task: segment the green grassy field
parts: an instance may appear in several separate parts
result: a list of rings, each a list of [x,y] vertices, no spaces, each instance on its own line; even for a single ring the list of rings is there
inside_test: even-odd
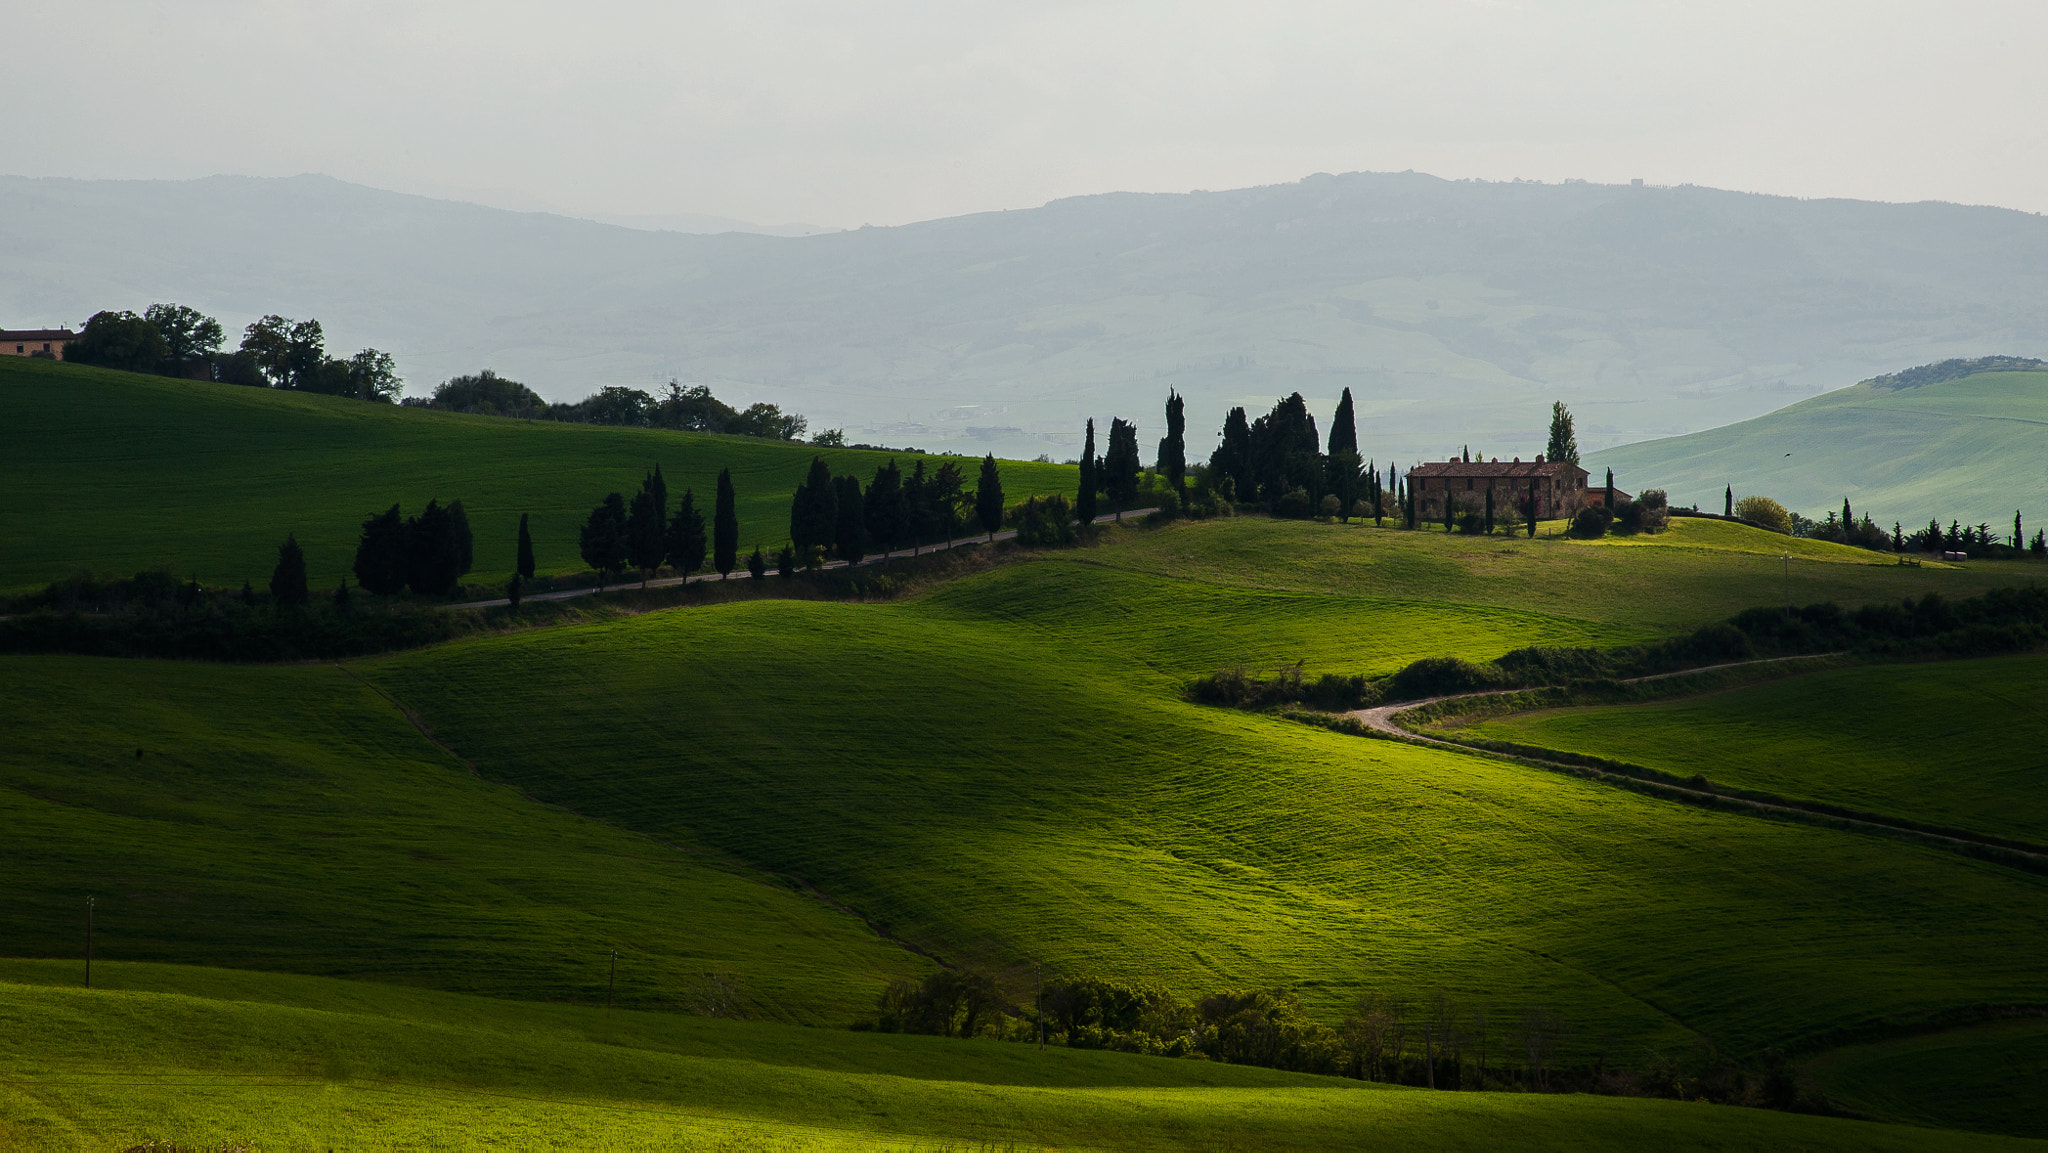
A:
[[[244,667],[66,657],[0,657],[0,872],[9,879],[0,902],[0,955],[79,956],[86,895],[95,894],[100,955],[343,975],[544,1000],[602,1000],[610,948],[622,950],[619,993],[623,1003],[676,1005],[707,972],[745,973],[741,991],[756,1016],[838,1024],[871,1005],[880,983],[928,970],[930,964],[880,939],[854,918],[730,863],[531,802],[505,786],[486,783],[418,734],[394,706],[347,672],[330,666]]]
[[[1586,458],[1588,469],[1613,468],[1623,488],[1667,487],[1674,504],[1697,502],[1702,509],[1720,511],[1725,484],[1734,486],[1736,496],[1765,494],[1817,519],[1849,498],[1859,516],[1866,513],[1888,528],[1896,520],[1910,530],[1934,518],[1989,522],[1995,533],[2009,534],[2014,508],[2026,511],[2030,521],[2048,525],[2048,477],[2039,464],[2039,445],[2048,425],[2048,372],[1994,372],[1912,388],[1885,391],[1867,382],[1815,397],[1753,420],[1682,436],[1604,450]]]
[[[13,1149],[112,1148],[147,1139],[246,1144],[253,1148],[902,1149],[1333,1149],[1386,1143],[1451,1148],[1793,1148],[1918,1149],[2018,1147],[2026,1143],[1931,1130],[1658,1100],[1486,1093],[1431,1093],[1210,1063],[933,1038],[862,1034],[589,1008],[525,1005],[328,980],[141,965],[100,966],[94,991],[64,986],[74,975],[47,963],[0,963],[0,1142]]]
[[[1686,808],[1524,768],[1184,704],[1177,686],[1233,655],[1371,672],[1432,651],[1483,659],[1520,644],[1648,632],[1493,606],[1247,589],[1127,570],[1182,555],[1181,535],[1267,541],[1270,556],[1307,557],[1351,574],[1443,564],[1444,538],[1249,521],[1158,532],[1121,545],[978,575],[920,600],[884,605],[755,602],[449,646],[359,664],[489,775],[576,811],[679,842],[701,843],[806,880],[944,957],[1043,958],[1064,970],[1166,980],[1187,994],[1240,985],[1289,984],[1329,1015],[1370,987],[1417,999],[1439,986],[1499,1017],[1541,1002],[1573,1019],[1580,1052],[1711,1042],[1734,1052],[1807,1044],[1843,1028],[2000,999],[2048,998],[2048,977],[2030,960],[2048,904],[2045,880],[1891,841]],[[1845,598],[1972,574],[1830,563]],[[1619,557],[1650,585],[1657,551],[1538,543],[1539,564]],[[1672,548],[1669,563],[1681,576],[1721,562],[1740,576],[1753,558],[1737,550]],[[521,707],[515,684],[549,705]],[[1598,610],[1581,589],[1566,607]]]
[[[2048,656],[2031,655],[1960,662],[1835,669],[1697,698],[1624,706],[1548,710],[1480,721],[1460,730],[1472,735],[1626,761],[1682,776],[1702,774],[1714,782],[2038,844],[2048,843],[2048,716],[2039,705],[2048,689]]]
[[[518,516],[529,513],[540,573],[582,571],[576,530],[608,491],[633,492],[649,469],[661,464],[674,502],[690,486],[709,521],[718,470],[733,469],[742,552],[786,540],[790,497],[815,453],[866,478],[889,454],[813,448],[758,439],[490,418],[369,404],[322,396],[185,381],[6,356],[0,359],[0,457],[8,460],[9,498],[0,509],[0,593],[23,591],[80,570],[126,575],[158,564],[213,585],[266,584],[284,535],[294,532],[306,550],[312,586],[331,589],[347,572],[363,519],[397,501],[414,513],[430,499],[463,499],[476,539],[475,582],[500,583],[513,568]],[[1077,470],[1067,466],[1004,462],[1005,492],[1012,498],[1072,489]],[[972,487],[979,462],[959,461]]]
[[[1834,1050],[1812,1061],[1808,1069],[1832,1100],[1869,1117],[1910,1124],[1997,1132],[2048,1139],[2048,1116],[2040,1106],[2048,1097],[2048,1022],[2036,1018],[2002,1021]]]

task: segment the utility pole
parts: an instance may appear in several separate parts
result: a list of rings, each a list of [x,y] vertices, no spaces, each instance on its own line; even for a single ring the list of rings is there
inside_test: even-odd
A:
[[[87,902],[85,969],[85,988],[91,989],[92,942],[93,932],[93,916],[95,901],[95,897],[89,894]]]

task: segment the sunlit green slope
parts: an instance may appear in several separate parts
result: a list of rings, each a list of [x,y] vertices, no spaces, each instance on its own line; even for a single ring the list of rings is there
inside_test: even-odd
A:
[[[1701,774],[1718,783],[2038,844],[2048,843],[2048,709],[2048,656],[2032,655],[1985,660],[1840,669],[1694,698],[1640,705],[1550,710],[1488,720],[1468,726],[1473,735],[1615,759],[1683,776]]]
[[[1738,496],[1762,493],[1817,519],[1847,498],[1859,515],[1868,514],[1888,528],[1896,520],[1910,529],[1935,517],[1985,523],[2008,535],[2014,510],[2048,526],[2048,466],[2041,449],[2048,440],[2048,372],[1991,372],[1914,387],[1891,388],[1869,381],[1806,400],[1762,417],[1693,434],[1613,448],[1588,456],[1586,466],[1597,473],[1611,467],[1623,489],[1666,488],[1674,502],[1720,512],[1726,485]]]
[[[1996,1138],[1663,1100],[1487,1093],[1434,1093],[1220,1064],[926,1037],[887,1036],[586,1008],[521,1005],[316,979],[133,965],[98,968],[94,990],[52,986],[77,975],[51,964],[0,963],[0,1143],[11,1149],[118,1148],[153,1139],[195,1148],[235,1142],[251,1148],[902,1149],[1348,1149],[1380,1144],[1460,1149],[1841,1148],[1888,1150],[2030,1147]]]
[[[542,1000],[601,1000],[611,948],[620,949],[619,996],[623,1003],[677,1006],[706,972],[745,973],[738,992],[756,1015],[840,1024],[870,1005],[882,983],[929,967],[826,903],[724,861],[537,804],[502,785],[487,784],[419,734],[389,701],[347,672],[330,666],[252,667],[60,657],[0,657],[0,955],[79,956],[88,894],[96,897],[96,946],[101,956],[344,975]]]
[[[124,575],[161,564],[212,584],[266,583],[280,541],[293,532],[306,549],[313,587],[332,588],[349,567],[362,520],[396,502],[414,512],[430,499],[463,499],[476,537],[476,581],[501,582],[513,567],[518,517],[529,512],[540,572],[581,570],[576,528],[608,491],[632,492],[648,470],[660,463],[674,500],[693,487],[708,521],[718,470],[733,469],[743,553],[756,543],[779,545],[787,536],[789,499],[815,452],[837,469],[869,474],[885,455],[743,438],[470,416],[0,357],[0,460],[5,460],[8,496],[0,506],[0,592],[31,587],[80,569]],[[1005,462],[1003,476],[1010,497],[1072,489],[1075,472],[1064,466]],[[979,462],[960,460],[971,487]]]

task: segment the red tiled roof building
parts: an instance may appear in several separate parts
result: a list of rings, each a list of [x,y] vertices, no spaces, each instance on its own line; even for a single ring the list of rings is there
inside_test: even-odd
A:
[[[1532,462],[1469,461],[1457,460],[1422,463],[1408,470],[1407,481],[1416,503],[1417,519],[1425,522],[1442,520],[1447,499],[1454,503],[1458,511],[1484,512],[1488,490],[1493,491],[1496,514],[1504,518],[1523,515],[1524,503],[1534,483],[1538,519],[1553,519],[1570,516],[1587,502],[1587,471],[1567,461],[1546,462],[1540,455]]]

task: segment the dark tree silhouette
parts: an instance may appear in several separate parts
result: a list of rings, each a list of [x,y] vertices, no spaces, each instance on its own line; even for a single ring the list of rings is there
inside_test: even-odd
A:
[[[1579,451],[1576,443],[1573,419],[1568,409],[1560,402],[1554,402],[1551,423],[1545,456],[1548,461],[1566,461],[1574,465],[1579,464]]]
[[[443,507],[435,500],[431,500],[419,516],[408,520],[406,529],[407,583],[415,594],[430,596],[444,596],[454,591],[461,575],[461,546],[456,519],[452,507]]]
[[[1138,475],[1141,467],[1137,446],[1137,429],[1135,424],[1113,418],[1109,433],[1108,444],[1104,459],[1104,484],[1118,515],[1118,521],[1137,493]]]
[[[1082,525],[1092,524],[1097,513],[1097,497],[1100,486],[1095,448],[1095,433],[1093,419],[1089,418],[1086,423],[1084,450],[1079,462],[1079,480],[1075,504],[1077,518]]]
[[[582,559],[597,574],[599,590],[604,589],[607,578],[622,574],[631,558],[628,534],[628,515],[623,495],[615,492],[607,495],[603,502],[594,508],[579,534],[579,543]]]
[[[666,536],[667,560],[670,566],[686,576],[702,568],[705,560],[707,543],[703,515],[695,508],[693,491],[687,488],[668,526]]]
[[[364,521],[352,571],[361,587],[375,595],[390,595],[401,591],[407,583],[408,559],[406,524],[398,504]]]
[[[1159,474],[1171,485],[1176,496],[1184,498],[1186,467],[1184,400],[1171,388],[1166,408],[1167,435],[1160,441],[1156,465]]]
[[[913,541],[914,535],[910,494],[906,490],[901,469],[893,458],[877,467],[867,491],[860,496],[862,518],[868,542],[880,550],[891,551]],[[923,461],[919,460],[916,468],[922,469]]]
[[[628,560],[631,566],[640,572],[643,589],[652,575],[660,566],[667,552],[666,527],[656,494],[649,482],[644,482],[641,490],[634,496],[627,516],[626,537]]]
[[[1231,482],[1225,494],[1233,499],[1250,501],[1256,497],[1255,483],[1252,478],[1252,443],[1250,427],[1244,407],[1232,407],[1226,418],[1218,447],[1211,453],[1210,464],[1212,482],[1221,490],[1226,480]]]
[[[1724,489],[1724,516],[1733,517],[1733,507],[1732,484]]]
[[[535,561],[528,521],[528,514],[522,513],[519,523],[515,570],[518,576],[525,580],[531,580],[535,573]]]
[[[463,502],[458,498],[448,506],[451,536],[455,551],[456,574],[458,578],[469,573],[474,568],[474,540]]]
[[[737,553],[739,528],[736,515],[734,491],[729,468],[723,468],[718,478],[715,502],[713,532],[713,562],[722,579],[728,577],[737,561]]]
[[[281,606],[301,606],[309,602],[305,557],[293,534],[288,534],[287,540],[279,546],[278,557],[270,582],[270,591],[275,603]]]
[[[817,545],[831,546],[837,523],[836,494],[829,467],[820,457],[814,456],[806,478],[793,496],[789,530],[790,537],[800,554]]]
[[[751,578],[755,580],[764,580],[768,567],[768,562],[758,544],[748,558],[746,566]]]
[[[975,507],[978,520],[991,542],[994,533],[1001,525],[1004,508],[1004,496],[998,466],[992,454],[987,454],[981,465],[975,496]]]
[[[1359,451],[1353,400],[1350,389],[1346,387],[1343,391],[1330,428],[1327,447],[1328,455],[1333,456],[1346,451],[1355,454]]]
[[[865,555],[867,532],[862,490],[857,478],[851,474],[835,478],[837,519],[832,543],[835,555],[850,565],[858,565]]]

